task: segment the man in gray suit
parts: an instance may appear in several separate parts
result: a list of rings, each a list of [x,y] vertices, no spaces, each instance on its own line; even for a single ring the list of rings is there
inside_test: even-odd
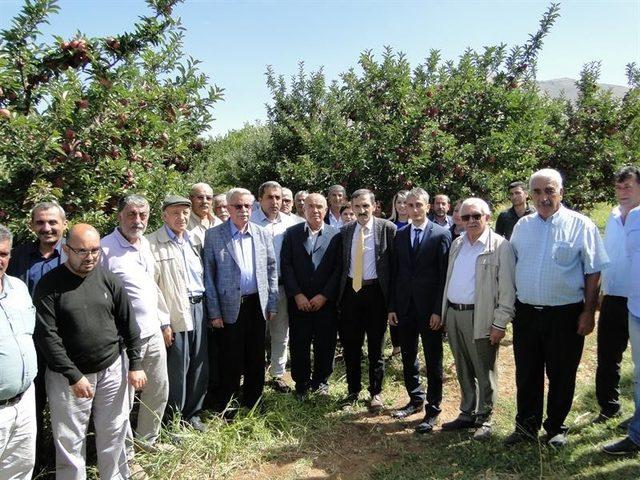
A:
[[[360,368],[362,348],[366,334],[368,347],[369,371],[370,411],[377,412],[383,408],[381,394],[384,369],[384,361],[382,355],[386,328],[391,258],[396,227],[392,222],[372,216],[375,206],[374,193],[365,189],[360,189],[353,193],[351,201],[357,220],[341,229],[343,266],[340,288],[341,316],[339,324],[339,332],[344,351],[348,390],[347,402],[356,401],[361,388],[361,372]]]
[[[204,255],[204,269],[205,295],[208,317],[213,328],[219,329],[220,339],[220,378],[219,407],[225,408],[234,394],[240,390],[240,377],[244,375],[241,404],[249,408],[253,407],[262,395],[264,384],[265,352],[265,321],[269,321],[275,316],[278,296],[277,266],[273,242],[270,234],[264,228],[249,222],[255,197],[247,190],[242,188],[233,188],[226,195],[231,218],[223,224],[208,230],[205,235]]]

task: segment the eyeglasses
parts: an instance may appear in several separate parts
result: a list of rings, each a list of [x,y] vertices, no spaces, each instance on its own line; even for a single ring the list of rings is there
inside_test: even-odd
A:
[[[205,200],[209,200],[209,201],[213,200],[213,196],[207,195],[197,195],[199,196],[195,196],[195,198],[202,201]]]
[[[237,210],[240,210],[245,209],[250,210],[252,207],[252,205],[250,204],[232,204],[231,207]]]
[[[484,215],[480,213],[475,213],[477,214],[469,214],[461,215],[461,219],[466,222],[470,220],[471,218],[477,221],[479,221]]]
[[[81,257],[86,257],[90,255],[94,257],[98,256],[101,252],[101,248],[89,249],[76,249],[67,244],[67,246],[72,252]]]

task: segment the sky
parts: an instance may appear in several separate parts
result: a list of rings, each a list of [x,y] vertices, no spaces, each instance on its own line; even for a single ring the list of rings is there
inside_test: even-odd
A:
[[[440,49],[443,59],[456,60],[468,46],[479,51],[484,47],[504,43],[510,46],[523,44],[537,30],[539,20],[550,3],[545,1],[511,1],[455,0],[448,1],[314,0],[187,0],[173,10],[186,29],[184,52],[202,61],[201,68],[213,83],[225,89],[223,101],[216,104],[211,134],[218,135],[266,117],[265,104],[271,100],[264,76],[268,64],[287,78],[296,73],[299,62],[304,61],[307,70],[323,69],[328,80],[337,79],[341,73],[356,65],[361,52],[368,49],[379,56],[386,45],[405,53],[413,67],[421,63],[432,49]],[[591,61],[602,61],[600,82],[626,86],[625,65],[631,62],[640,63],[640,0],[567,0],[561,2],[559,17],[546,39],[538,63],[537,79],[546,80],[564,77],[577,78],[583,65]],[[42,29],[45,40],[56,34],[69,38],[78,30],[89,36],[107,36],[130,30],[137,18],[149,11],[143,0],[59,0],[60,13],[51,18],[51,24]],[[0,29],[6,28],[23,3],[16,0],[0,0]]]

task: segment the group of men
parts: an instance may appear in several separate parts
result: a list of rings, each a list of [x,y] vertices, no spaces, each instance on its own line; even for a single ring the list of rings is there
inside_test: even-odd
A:
[[[96,432],[97,462],[101,478],[128,479],[135,448],[153,452],[176,447],[158,442],[161,426],[179,420],[200,431],[206,429],[199,412],[210,407],[231,420],[239,406],[255,408],[263,394],[267,361],[269,382],[276,390],[286,391],[287,346],[296,396],[328,395],[338,335],[342,344],[348,390],[347,402],[357,402],[362,388],[361,356],[367,338],[369,410],[383,410],[384,344],[387,325],[398,326],[407,404],[391,413],[397,419],[424,412],[415,432],[428,433],[437,425],[443,398],[443,331],[447,332],[461,391],[460,414],[442,425],[443,430],[473,429],[477,441],[492,436],[492,413],[497,398],[497,348],[512,322],[517,391],[516,430],[505,439],[506,446],[536,439],[542,425],[550,446],[567,444],[566,418],[570,410],[585,337],[594,329],[601,271],[604,297],[600,318],[596,386],[601,422],[620,414],[618,386],[621,356],[630,335],[636,367],[636,406],[640,406],[640,288],[632,280],[640,271],[640,170],[627,166],[614,178],[618,203],[607,225],[604,243],[592,220],[563,206],[563,178],[552,168],[535,172],[528,183],[535,210],[528,206],[525,183],[508,185],[513,208],[499,216],[495,232],[490,226],[489,204],[477,197],[463,200],[459,212],[465,233],[452,241],[449,197],[436,195],[432,209],[427,191],[416,187],[405,198],[410,223],[396,232],[395,224],[377,216],[374,192],[359,188],[349,198],[355,221],[344,224],[340,211],[348,197],[343,186],[331,186],[326,197],[318,193],[292,192],[273,180],[260,185],[257,202],[249,190],[236,187],[217,197],[207,183],[194,184],[188,197],[169,195],[162,201],[162,227],[145,236],[151,209],[143,196],[127,195],[118,203],[118,226],[103,239],[92,225],[75,224],[63,239],[67,223],[64,210],[55,202],[38,204],[32,211],[31,228],[38,237],[34,243],[12,248],[12,233],[0,225],[0,468],[7,478],[29,478],[34,467],[36,431],[41,432],[47,399],[55,449],[57,479],[85,479],[85,448],[90,416]],[[640,450],[640,412],[638,407],[626,439],[602,448],[606,453],[628,453]],[[418,355],[421,338],[426,366],[427,390],[420,383]],[[129,421],[136,391],[140,402],[136,426]],[[543,416],[545,372],[548,382],[546,420]]]

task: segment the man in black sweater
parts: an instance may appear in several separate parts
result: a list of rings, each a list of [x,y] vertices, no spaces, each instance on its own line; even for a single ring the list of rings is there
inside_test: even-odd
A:
[[[64,250],[68,257],[67,261],[44,276],[37,286],[34,297],[37,314],[37,321],[34,337],[46,360],[47,368],[45,379],[51,414],[51,421],[56,451],[56,471],[58,478],[82,478],[86,477],[84,452],[89,419],[93,409],[99,477],[107,479],[129,477],[125,445],[129,408],[127,392],[127,380],[136,389],[144,388],[146,377],[141,368],[139,331],[130,302],[121,282],[116,276],[100,267],[100,235],[91,225],[77,224],[70,230]],[[126,347],[128,362],[122,354],[121,342]]]

